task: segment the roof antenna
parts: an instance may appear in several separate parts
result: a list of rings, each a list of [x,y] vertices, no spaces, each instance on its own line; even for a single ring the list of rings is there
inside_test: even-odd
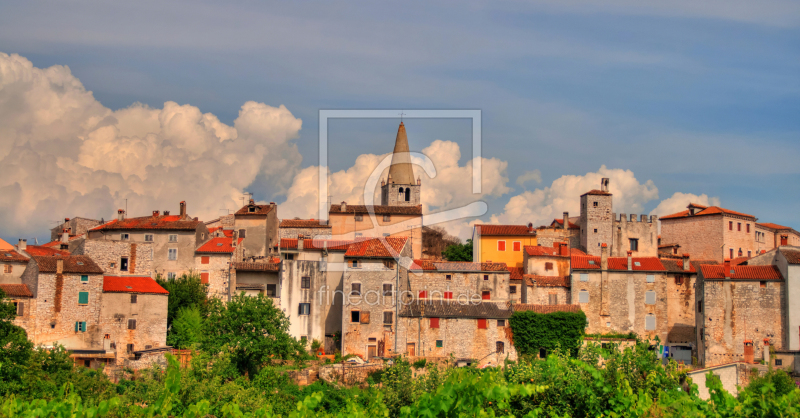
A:
[[[401,117],[401,124],[403,121],[403,116],[407,114],[403,113],[403,112],[402,110],[399,114]]]

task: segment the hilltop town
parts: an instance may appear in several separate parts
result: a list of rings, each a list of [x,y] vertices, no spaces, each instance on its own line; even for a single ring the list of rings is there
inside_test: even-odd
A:
[[[794,370],[800,345],[800,232],[788,227],[761,221],[755,216],[720,207],[689,204],[685,211],[660,217],[616,212],[608,178],[578,197],[581,211],[540,226],[479,224],[473,228],[473,262],[447,261],[425,247],[426,228],[421,203],[423,183],[411,165],[405,128],[401,122],[396,136],[392,164],[380,187],[381,204],[370,206],[337,202],[329,206],[328,219],[296,219],[291,213],[279,214],[276,203],[260,204],[251,199],[232,214],[205,221],[191,216],[190,201],[176,202],[177,209],[130,215],[120,208],[110,221],[83,218],[80,213],[51,229],[51,241],[38,246],[23,239],[0,249],[0,287],[17,307],[15,323],[23,328],[34,345],[64,345],[76,363],[86,367],[141,369],[161,360],[171,349],[167,344],[167,306],[170,295],[155,279],[198,274],[210,297],[226,302],[239,294],[268,296],[288,317],[292,336],[308,345],[318,340],[324,352],[356,356],[364,361],[400,355],[432,359],[453,357],[457,365],[496,365],[518,356],[508,321],[514,312],[531,311],[541,313],[582,311],[588,319],[586,333],[595,336],[631,334],[663,345],[662,355],[683,364],[709,368],[725,364],[761,362]]]

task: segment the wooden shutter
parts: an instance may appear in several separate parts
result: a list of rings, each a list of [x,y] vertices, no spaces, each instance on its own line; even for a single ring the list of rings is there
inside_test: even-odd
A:
[[[447,299],[452,299],[453,297],[453,293],[451,292],[444,292],[444,298]]]
[[[478,329],[487,329],[487,320],[485,319],[478,319],[477,321],[478,325]]]
[[[419,298],[422,299],[427,298],[427,291],[419,291]]]
[[[89,297],[89,293],[87,292],[79,292],[79,298],[78,303],[81,304],[88,304]]]
[[[490,300],[490,291],[483,291],[482,294],[482,299],[485,300]]]
[[[206,284],[210,283],[209,282],[209,273],[201,273],[201,283]]]
[[[370,313],[368,312],[363,312],[362,310],[360,320],[361,325],[362,324],[369,324],[370,322]]]
[[[128,329],[131,330],[135,330],[136,328],[136,319],[129,319],[128,322]]]
[[[17,316],[23,316],[24,314],[24,302],[18,302],[17,305]]]
[[[201,264],[209,264],[209,256],[202,256],[201,259]]]
[[[439,328],[439,318],[430,318],[430,328]]]
[[[392,324],[393,322],[393,312],[384,312],[384,324]]]

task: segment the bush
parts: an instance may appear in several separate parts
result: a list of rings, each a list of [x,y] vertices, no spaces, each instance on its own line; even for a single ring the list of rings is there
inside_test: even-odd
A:
[[[587,321],[584,312],[558,312],[543,314],[527,311],[513,312],[509,321],[513,334],[514,345],[520,355],[533,355],[538,354],[540,349],[544,349],[549,353],[558,349],[562,350],[572,356],[576,356],[580,347]]]

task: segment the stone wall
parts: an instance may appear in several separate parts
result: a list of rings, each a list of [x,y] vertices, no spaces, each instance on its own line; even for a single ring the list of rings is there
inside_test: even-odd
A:
[[[723,228],[723,237],[725,257],[734,258],[740,257],[739,252],[741,250],[741,256],[754,256],[757,248],[755,241],[755,222],[752,220],[724,215],[722,224]],[[750,231],[746,232],[749,224]],[[731,248],[733,251],[733,256],[731,257]]]
[[[613,214],[613,223],[612,228],[614,239],[611,249],[611,256],[626,256],[628,250],[631,250],[630,239],[638,239],[638,249],[635,253],[635,256],[644,257],[652,257],[657,256],[658,250],[658,225],[656,216],[649,217],[646,215],[636,216],[631,214],[629,219],[627,214],[621,213],[618,218],[616,214]]]
[[[95,349],[102,336],[100,325],[100,316],[103,282],[103,274],[88,274],[88,282],[82,282],[80,274],[59,274],[45,273],[39,274],[35,318],[33,325],[33,330],[28,330],[29,338],[36,344],[50,345],[57,342],[69,349]],[[88,304],[78,305],[79,292],[89,292]],[[86,322],[86,332],[75,331],[75,325],[77,321]]]
[[[669,272],[666,277],[666,286],[668,321],[668,330],[667,343],[689,343],[696,349],[695,315],[696,309],[695,291],[696,279],[696,274],[689,274],[673,273]],[[692,355],[697,356],[696,352]]]
[[[100,317],[100,338],[94,343],[94,348],[116,352],[117,364],[121,364],[124,359],[130,357],[127,344],[133,344],[133,352],[166,346],[168,296],[159,294],[136,294],[136,303],[133,302],[132,293],[103,293]],[[129,329],[129,320],[136,320],[135,329]]]
[[[571,302],[572,298],[570,289],[566,287],[546,286],[532,286],[526,286],[528,289],[528,293],[526,299],[523,303],[541,305],[550,305],[550,295],[555,295],[556,301],[554,304],[567,304]]]
[[[305,337],[310,344],[314,340],[324,342],[326,332],[325,325],[330,306],[320,293],[320,289],[324,290],[327,285],[327,277],[321,269],[321,262],[313,261],[297,261],[283,260],[280,275],[280,296],[283,309],[290,321],[290,334],[296,338]],[[306,303],[310,304],[309,314],[300,314],[299,308],[301,303]],[[302,288],[303,277],[308,277],[309,284],[308,288]]]
[[[612,195],[606,195],[584,194],[580,199],[581,203],[580,224],[581,242],[581,246],[587,254],[592,255],[599,256],[602,242],[610,245],[613,243],[612,226],[613,221],[612,208]]]
[[[208,296],[217,298],[227,302],[229,293],[230,271],[231,254],[225,253],[196,253],[195,258],[195,271],[202,275],[207,273],[208,277]],[[203,262],[204,259],[208,261],[205,265]]]
[[[65,222],[51,229],[51,236],[50,241],[56,241],[61,239],[63,229],[70,228],[70,235],[83,235],[90,229],[95,227],[101,225],[101,221],[77,217],[75,218],[71,218],[69,222]]]
[[[566,229],[554,227],[537,228],[537,244],[546,247],[552,247],[554,243],[560,242],[564,242],[568,243],[569,248],[581,248],[581,229]]]
[[[411,271],[408,275],[409,286],[402,289],[409,289],[414,298],[419,297],[419,291],[426,291],[428,299],[444,299],[444,292],[452,292],[453,300],[481,300],[482,292],[488,291],[490,296],[489,301],[499,301],[504,302],[509,300],[510,274],[506,272],[479,272]],[[448,274],[451,278],[447,279]]]
[[[690,254],[693,260],[710,260],[723,261],[721,245],[723,244],[723,220],[722,216],[705,215],[701,216],[661,220],[661,244],[680,244],[682,252]]]
[[[87,255],[104,270],[106,275],[153,275],[153,243],[147,242],[138,242],[114,240],[87,239],[75,241],[84,241],[72,253],[76,255]],[[121,260],[124,256],[128,261],[128,271],[121,271]]]
[[[312,238],[319,237],[319,239],[330,239],[331,231],[331,227],[325,228],[296,228],[280,227],[280,238],[292,238],[296,239],[301,235],[307,239]]]

